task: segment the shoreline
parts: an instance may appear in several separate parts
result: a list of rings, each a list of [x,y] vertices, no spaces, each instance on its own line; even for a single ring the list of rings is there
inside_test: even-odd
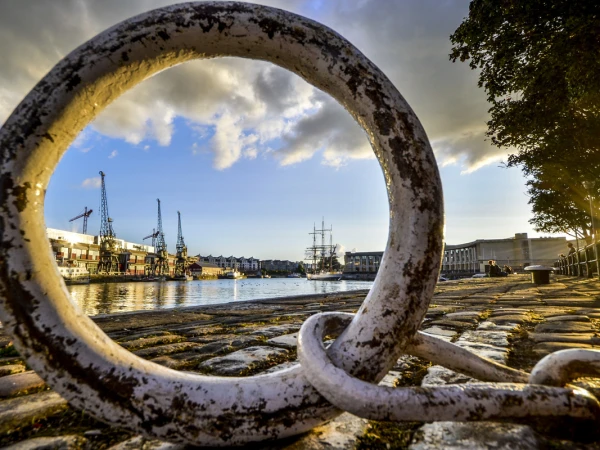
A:
[[[322,299],[333,300],[337,299],[339,300],[357,297],[365,297],[371,289],[358,289],[331,293],[298,295],[235,301],[231,301],[224,303],[178,307],[157,309],[129,311],[118,312],[88,316],[92,319],[103,319],[115,316],[138,315],[148,314],[180,312],[184,313],[189,312],[197,312],[201,310],[226,308],[231,310],[233,306],[239,306],[240,310],[252,303],[259,303],[263,304],[289,302],[311,300],[313,301]]]

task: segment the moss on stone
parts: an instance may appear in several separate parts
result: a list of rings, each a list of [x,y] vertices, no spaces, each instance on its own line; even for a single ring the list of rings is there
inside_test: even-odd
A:
[[[5,446],[28,439],[42,437],[49,437],[67,435],[76,435],[83,436],[86,431],[93,430],[99,430],[101,433],[95,436],[87,436],[89,443],[89,448],[100,450],[106,449],[133,436],[130,432],[105,424],[96,420],[84,412],[68,408],[62,412],[53,416],[37,420],[32,423],[28,423],[18,429],[12,430],[4,435],[0,436],[0,447],[4,448]]]
[[[0,349],[0,357],[16,357],[20,355],[14,347],[12,343],[11,343],[4,347],[5,348]]]
[[[422,424],[421,422],[405,422],[401,423],[369,421],[365,434],[357,439],[356,450],[384,450],[407,449],[412,440],[413,436],[416,431]]]

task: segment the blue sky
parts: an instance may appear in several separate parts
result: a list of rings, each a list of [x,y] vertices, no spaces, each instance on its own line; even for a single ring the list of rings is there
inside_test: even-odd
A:
[[[61,161],[46,194],[46,222],[49,227],[81,231],[81,222],[67,222],[86,206],[95,210],[88,224],[90,234],[99,230],[99,170],[106,172],[109,209],[118,237],[137,243],[156,226],[156,198],[160,198],[168,249],[174,250],[177,232],[177,210],[181,211],[184,236],[191,253],[299,260],[311,242],[312,226],[324,217],[327,225],[333,225],[334,240],[344,250],[383,250],[387,239],[387,200],[381,171],[360,128],[339,105],[292,74],[265,63],[231,59],[191,62],[148,79],[106,109],[80,136]],[[492,147],[484,138],[487,106],[484,93],[476,87],[476,75],[464,64],[452,64],[448,59],[450,35],[468,11],[467,1],[302,1],[270,1],[260,2],[294,11],[330,26],[354,43],[388,75],[422,120],[439,162],[444,186],[448,243],[456,244],[477,239],[510,237],[516,232],[535,234],[528,222],[531,216],[520,170],[499,167],[508,152]],[[54,2],[4,2],[0,4],[0,37],[9,44],[0,49],[0,123],[4,120],[27,92],[64,55],[110,25],[151,8],[166,5],[169,1],[129,1],[62,0]]]

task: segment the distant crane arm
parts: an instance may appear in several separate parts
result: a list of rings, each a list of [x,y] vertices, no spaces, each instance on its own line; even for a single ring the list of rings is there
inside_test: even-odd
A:
[[[80,218],[85,217],[89,217],[93,211],[93,210],[90,209],[85,212],[80,214],[73,218],[68,221],[71,222]]]

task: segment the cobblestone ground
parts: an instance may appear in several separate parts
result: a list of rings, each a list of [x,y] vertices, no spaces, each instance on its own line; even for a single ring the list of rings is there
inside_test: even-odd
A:
[[[273,370],[293,364],[296,360],[296,334],[305,317],[320,311],[356,311],[367,294],[363,292],[236,303],[174,311],[128,313],[94,318],[96,322],[110,337],[135,354],[173,369],[225,376],[245,376]],[[553,351],[569,348],[594,348],[600,345],[600,285],[597,281],[570,277],[554,277],[550,285],[533,285],[525,275],[496,279],[473,279],[442,283],[438,287],[421,330],[453,342],[485,357],[527,371],[542,357]],[[446,422],[393,424],[368,421],[346,414],[302,437],[251,447],[269,449],[379,449],[407,448],[418,450],[445,448],[460,449],[600,449],[600,444],[581,430],[574,432],[565,424],[548,423],[535,425],[498,423],[458,423]],[[0,328],[0,447],[15,449],[182,449],[186,447],[149,440],[101,423],[81,412],[71,409],[61,397],[47,388],[42,380],[24,363]],[[425,386],[472,382],[476,380],[415,357],[403,356],[381,383],[390,386]]]

